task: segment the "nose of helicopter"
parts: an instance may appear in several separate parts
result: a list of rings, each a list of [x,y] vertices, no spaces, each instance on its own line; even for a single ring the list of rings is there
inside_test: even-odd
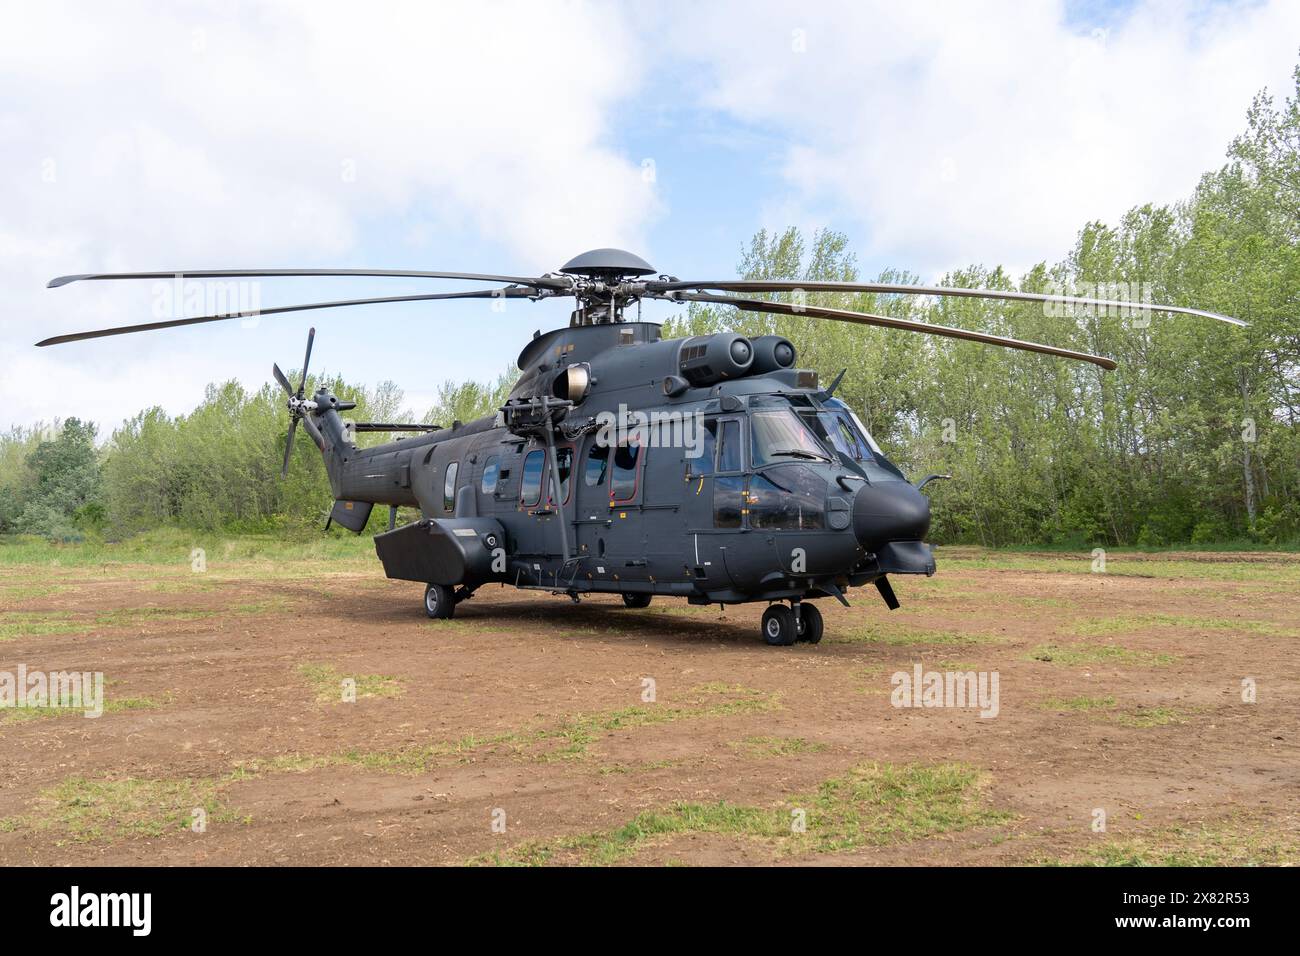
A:
[[[904,480],[862,485],[853,501],[853,527],[859,542],[870,551],[892,541],[921,540],[930,526],[930,509],[928,499],[912,485]]]

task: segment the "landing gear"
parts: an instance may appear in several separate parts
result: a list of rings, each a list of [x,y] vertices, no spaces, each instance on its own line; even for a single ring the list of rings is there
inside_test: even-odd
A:
[[[762,616],[762,632],[767,644],[775,646],[789,646],[798,642],[819,643],[823,636],[824,626],[822,615],[814,604],[799,602],[793,607],[777,604],[770,605]]]
[[[426,589],[424,597],[425,610],[428,617],[434,619],[451,619],[454,613],[456,600],[451,588],[437,584],[429,584]]]
[[[623,602],[627,608],[636,609],[643,609],[648,607],[651,603],[652,595],[644,593],[624,593],[622,596]]]
[[[800,603],[798,617],[798,641],[813,644],[819,643],[823,635],[824,625],[822,616],[816,605],[809,603]]]
[[[793,645],[798,638],[795,618],[793,610],[785,605],[773,604],[766,609],[762,618],[762,632],[767,644],[774,646],[786,646]]]

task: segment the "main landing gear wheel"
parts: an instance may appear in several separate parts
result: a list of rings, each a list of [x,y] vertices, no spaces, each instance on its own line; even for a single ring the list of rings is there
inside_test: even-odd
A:
[[[801,603],[799,609],[798,641],[813,644],[819,643],[823,636],[824,626],[823,618],[819,610],[815,605],[808,603]]]
[[[437,584],[429,584],[426,589],[424,600],[425,611],[429,618],[436,619],[449,619],[453,616],[456,602],[452,590],[445,586]]]
[[[624,593],[622,596],[623,602],[627,608],[636,609],[643,609],[648,607],[651,603],[652,595],[643,593]]]
[[[762,632],[767,644],[775,646],[787,646],[792,645],[797,641],[796,625],[793,611],[785,605],[773,604],[767,608],[762,617]]]

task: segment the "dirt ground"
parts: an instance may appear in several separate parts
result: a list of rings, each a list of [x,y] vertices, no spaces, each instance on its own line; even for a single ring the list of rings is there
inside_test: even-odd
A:
[[[1300,554],[1115,554],[1098,574],[1089,555],[1025,554],[939,548],[936,577],[895,581],[903,609],[889,613],[872,588],[854,593],[851,609],[826,600],[823,643],[772,649],[759,638],[760,606],[701,609],[659,599],[647,610],[627,610],[618,602],[484,588],[447,623],[425,619],[418,585],[386,581],[375,562],[220,561],[198,574],[187,565],[0,566],[0,672],[102,671],[105,711],[97,720],[55,708],[0,710],[0,864],[458,864],[462,863],[771,864],[1293,863],[1300,859]],[[897,707],[897,676],[919,666],[923,672],[972,672],[999,683],[995,717],[974,706]]]

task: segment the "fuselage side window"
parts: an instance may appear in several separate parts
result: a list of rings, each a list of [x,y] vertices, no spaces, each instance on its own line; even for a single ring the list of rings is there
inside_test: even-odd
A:
[[[717,464],[717,471],[721,473],[741,471],[743,461],[741,443],[740,423],[735,420],[722,421],[721,434],[718,441]]]
[[[718,422],[714,420],[709,420],[704,423],[696,432],[696,447],[688,447],[685,452],[688,469],[691,475],[698,477],[712,474],[714,470],[714,458],[716,450]],[[694,451],[698,451],[699,455],[692,455]]]
[[[567,503],[570,496],[571,476],[574,454],[574,449],[568,445],[555,448],[556,461],[560,479],[560,503]],[[553,504],[555,500],[554,489],[554,483],[552,479],[548,484],[550,500]]]
[[[500,469],[499,458],[494,455],[489,458],[485,464],[481,479],[481,490],[484,495],[493,495],[497,488],[500,477]]]
[[[608,466],[609,453],[610,449],[593,441],[588,453],[584,474],[585,486],[590,487],[595,487],[600,485],[604,482]]]
[[[521,504],[526,507],[536,506],[540,502],[542,483],[542,479],[545,463],[545,452],[541,450],[535,450],[528,453],[524,461],[522,475],[520,499]]]
[[[443,505],[444,511],[449,512],[454,511],[455,505],[455,495],[456,481],[458,470],[458,462],[450,462],[446,469],[444,484]]]
[[[614,463],[611,484],[611,501],[629,501],[635,497],[637,488],[637,468],[641,453],[641,446],[623,444],[614,449]]]

